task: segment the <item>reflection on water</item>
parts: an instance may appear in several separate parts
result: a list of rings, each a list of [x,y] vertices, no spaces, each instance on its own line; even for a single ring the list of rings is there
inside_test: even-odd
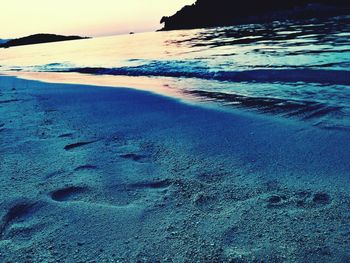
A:
[[[4,70],[67,72],[87,73],[92,75],[129,76],[139,77],[148,83],[147,79],[156,79],[158,83],[168,83],[171,78],[172,87],[183,94],[194,96],[202,100],[215,101],[233,107],[257,110],[261,112],[306,120],[322,127],[350,128],[350,17],[339,17],[326,20],[317,20],[269,23],[260,25],[246,25],[230,27],[150,33],[111,37],[19,47],[0,50],[0,64]],[[150,84],[150,89],[156,85]]]

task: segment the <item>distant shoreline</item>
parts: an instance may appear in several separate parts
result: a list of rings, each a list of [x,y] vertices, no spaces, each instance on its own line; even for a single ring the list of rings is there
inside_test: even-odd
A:
[[[87,39],[90,37],[72,36],[67,36],[51,34],[34,34],[36,35],[32,35],[25,37],[14,39],[12,39],[4,43],[0,44],[0,48],[8,48],[18,46],[29,45],[47,43],[58,42],[74,40]]]

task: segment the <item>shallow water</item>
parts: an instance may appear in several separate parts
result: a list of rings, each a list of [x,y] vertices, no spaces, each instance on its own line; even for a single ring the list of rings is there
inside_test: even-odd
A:
[[[257,111],[266,114],[271,114],[306,121],[313,125],[325,128],[350,129],[350,17],[338,17],[325,20],[316,20],[285,22],[276,22],[259,25],[246,25],[230,27],[146,33],[140,34],[108,37],[84,40],[19,47],[0,50],[0,63],[2,70],[26,71],[73,72],[97,75],[109,75],[172,79],[178,80],[175,88],[180,90],[183,95],[194,96],[200,100],[214,102],[231,107]]]

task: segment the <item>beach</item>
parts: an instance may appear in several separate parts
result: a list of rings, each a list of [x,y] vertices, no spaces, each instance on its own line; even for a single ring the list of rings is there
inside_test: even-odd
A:
[[[0,79],[0,262],[350,262],[350,194],[349,190],[350,172],[350,135],[348,130],[320,128],[298,120],[241,111],[229,111],[184,102],[178,99],[136,89],[33,81],[2,75]]]

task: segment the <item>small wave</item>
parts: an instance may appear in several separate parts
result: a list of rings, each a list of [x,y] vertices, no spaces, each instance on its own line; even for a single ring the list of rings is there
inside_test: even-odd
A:
[[[178,89],[185,94],[196,97],[201,100],[218,102],[231,107],[256,110],[263,113],[279,115],[283,117],[313,122],[315,126],[335,129],[341,127],[348,129],[349,106],[347,102],[350,79],[350,71],[340,70],[306,69],[291,68],[287,69],[258,69],[242,71],[210,71],[202,64],[192,61],[174,62],[146,63],[142,65],[116,68],[94,67],[78,67],[68,68],[58,63],[53,63],[36,68],[36,71],[67,72],[74,72],[87,74],[102,75],[142,76],[183,78],[183,85]],[[254,92],[246,92],[247,87],[254,87]],[[146,62],[141,59],[136,62]],[[186,78],[191,78],[188,83]],[[235,82],[240,83],[235,86]]]
[[[186,93],[196,96],[203,97],[227,103],[225,105],[231,105],[248,108],[252,108],[257,109],[264,112],[274,113],[285,114],[285,116],[296,116],[301,117],[304,119],[318,118],[321,116],[332,114],[337,114],[341,113],[342,107],[338,106],[330,106],[323,103],[312,101],[291,100],[267,97],[253,97],[245,96],[237,94],[231,94],[220,92],[213,92],[198,90],[192,90],[190,91],[186,91]]]
[[[96,67],[73,68],[59,71],[75,72],[88,74],[107,75],[141,76],[173,77],[182,78],[194,78],[234,82],[295,82],[316,83],[330,85],[350,85],[350,71],[342,70],[307,69],[259,69],[240,71],[212,71],[208,70],[204,67],[191,67],[186,70],[186,68],[176,67],[166,67],[161,63],[155,63],[146,65],[131,67],[110,68]]]
[[[227,106],[256,110],[265,113],[278,115],[289,118],[296,118],[305,121],[310,121],[315,120],[316,122],[315,126],[317,126],[321,128],[349,130],[350,127],[346,125],[341,125],[333,121],[345,119],[346,115],[343,110],[343,106],[335,106],[315,101],[283,99],[268,97],[253,97],[236,94],[220,92],[214,92],[199,90],[184,91],[188,94],[202,99],[220,102]]]

